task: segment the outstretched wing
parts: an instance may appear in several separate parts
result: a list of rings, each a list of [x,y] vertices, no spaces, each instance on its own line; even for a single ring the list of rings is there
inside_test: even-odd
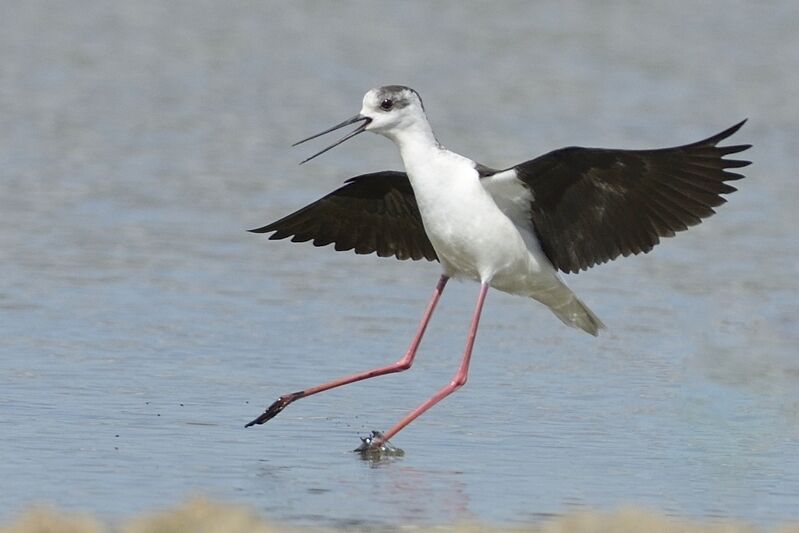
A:
[[[382,257],[394,256],[402,260],[437,260],[436,254],[425,232],[413,190],[406,173],[394,171],[384,171],[350,178],[343,186],[322,198],[275,222],[251,231],[258,233],[274,232],[269,239],[284,239],[290,237],[293,242],[312,241],[315,246],[323,246],[334,243],[336,251],[353,250],[358,254],[367,254],[375,252]]]
[[[737,189],[725,182],[744,178],[741,174],[730,172],[725,169],[747,166],[749,161],[726,159],[722,157],[747,150],[751,145],[717,147],[718,143],[733,134],[743,125],[744,121],[712,137],[692,144],[670,148],[650,150],[619,150],[573,147],[559,149],[514,167],[516,178],[525,184],[532,196],[530,216],[543,250],[557,269],[567,273],[574,273],[611,260],[619,256],[649,252],[664,237],[669,237],[698,223],[715,212],[712,208],[727,201],[719,195],[731,193]]]

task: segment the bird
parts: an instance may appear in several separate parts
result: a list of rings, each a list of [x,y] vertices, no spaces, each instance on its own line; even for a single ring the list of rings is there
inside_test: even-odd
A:
[[[505,169],[493,169],[445,148],[433,133],[420,93],[405,85],[386,85],[366,92],[360,112],[339,124],[295,143],[293,147],[350,125],[358,125],[351,133],[302,161],[301,165],[365,131],[388,137],[398,148],[405,171],[388,170],[355,176],[324,197],[272,223],[249,231],[269,234],[272,240],[310,241],[316,246],[334,245],[335,250],[414,260],[439,261],[442,271],[409,348],[396,362],[281,396],[245,427],[264,424],[296,400],[362,380],[410,369],[429,322],[449,279],[460,278],[477,281],[479,289],[460,364],[451,381],[384,433],[374,431],[359,450],[383,450],[390,439],[428,409],[465,384],[481,314],[489,288],[539,301],[566,325],[596,336],[605,325],[567,286],[560,275],[577,273],[620,257],[649,252],[661,239],[685,230],[713,214],[727,200],[722,196],[737,191],[729,182],[745,177],[728,169],[748,166],[750,161],[724,158],[751,148],[748,144],[718,146],[742,127],[746,119],[704,140],[674,147],[642,150],[564,147]]]

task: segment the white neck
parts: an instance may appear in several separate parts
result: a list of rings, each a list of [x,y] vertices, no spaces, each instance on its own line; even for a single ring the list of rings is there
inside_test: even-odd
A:
[[[401,129],[395,129],[383,134],[393,141],[398,147],[405,166],[407,171],[412,174],[417,166],[425,161],[432,150],[438,150],[442,148],[438,142],[429,124],[426,120],[421,120],[416,122],[409,127]]]

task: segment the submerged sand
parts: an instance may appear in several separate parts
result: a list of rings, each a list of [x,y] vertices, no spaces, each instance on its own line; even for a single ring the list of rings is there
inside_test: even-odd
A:
[[[415,525],[382,526],[362,525],[339,529],[332,528],[287,526],[265,520],[251,510],[241,506],[217,503],[202,499],[195,499],[172,509],[151,513],[116,524],[108,524],[91,515],[62,512],[46,506],[32,508],[22,513],[9,524],[0,526],[0,533],[177,533],[181,532],[202,533],[295,533],[353,531],[384,531],[454,533],[498,532],[505,533],[675,533],[799,533],[799,522],[780,525],[770,529],[764,529],[740,522],[720,520],[700,521],[670,517],[658,513],[636,508],[621,509],[611,513],[584,511],[572,513],[533,524],[510,527],[497,527],[484,524],[462,523],[423,526]]]

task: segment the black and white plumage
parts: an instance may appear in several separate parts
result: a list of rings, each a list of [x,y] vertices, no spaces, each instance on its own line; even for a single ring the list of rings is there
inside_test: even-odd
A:
[[[388,171],[353,177],[342,187],[294,213],[252,232],[273,233],[269,238],[311,242],[318,246],[334,244],[335,249],[417,260],[440,260],[443,271],[441,286],[453,276],[475,279],[482,285],[471,333],[472,342],[487,287],[536,299],[548,307],[564,323],[595,335],[604,325],[565,285],[557,272],[575,273],[616,258],[650,251],[664,237],[670,237],[712,215],[727,194],[737,190],[728,183],[744,176],[728,170],[745,166],[751,162],[724,157],[747,150],[751,145],[717,146],[740,129],[744,121],[700,142],[669,148],[648,150],[625,150],[572,147],[559,149],[504,170],[493,170],[445,149],[435,138],[417,92],[404,86],[386,86],[367,92],[360,114],[324,132],[360,122],[360,126],[345,138],[313,156],[309,160],[365,130],[388,136],[399,148],[406,172]],[[252,423],[263,423],[296,398],[283,397]],[[386,439],[441,398],[424,405],[386,434]],[[463,380],[471,352],[470,344],[464,357]],[[371,377],[358,375],[335,386]],[[425,320],[414,342],[419,341],[426,325]],[[301,397],[321,390],[309,389]]]
[[[705,140],[672,148],[648,150],[621,150],[573,147],[558,149],[504,171],[483,171],[485,180],[512,170],[521,186],[529,188],[534,199],[530,206],[531,221],[545,253],[554,267],[565,273],[575,273],[619,257],[648,252],[664,237],[671,237],[715,213],[714,208],[726,202],[723,196],[737,190],[726,182],[741,179],[743,175],[725,170],[749,165],[750,161],[722,159],[727,155],[747,150],[751,145],[717,146],[719,142],[734,134],[743,125],[743,121]],[[303,208],[273,223],[250,231],[258,233],[271,233],[270,239],[290,238],[294,242],[312,241],[315,246],[334,244],[335,250],[414,260],[438,260],[425,232],[414,194],[406,173],[397,171],[382,171],[346,179],[345,185]]]

